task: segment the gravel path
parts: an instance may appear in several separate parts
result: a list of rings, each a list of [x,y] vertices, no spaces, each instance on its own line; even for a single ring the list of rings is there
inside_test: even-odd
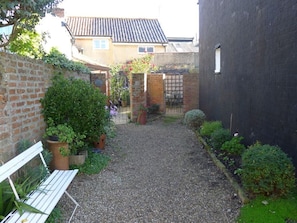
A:
[[[234,198],[234,190],[224,176],[212,162],[205,150],[200,145],[194,133],[188,129],[178,121],[174,123],[166,124],[161,120],[156,120],[142,126],[134,124],[117,125],[117,137],[108,141],[105,152],[111,156],[112,160],[108,167],[98,175],[78,175],[70,186],[69,191],[81,205],[75,215],[72,222],[95,223],[95,222],[126,223],[154,222],[163,223],[169,222],[173,223],[204,222],[202,223],[235,222],[240,206],[238,198]],[[63,199],[61,203],[65,203],[67,199]]]

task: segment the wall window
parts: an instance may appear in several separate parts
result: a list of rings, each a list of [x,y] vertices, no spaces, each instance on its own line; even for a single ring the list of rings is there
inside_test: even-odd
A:
[[[94,49],[108,49],[109,47],[108,40],[106,39],[93,39],[93,45]]]
[[[216,44],[215,51],[215,71],[213,71],[217,74],[219,74],[221,71],[221,47],[219,43],[217,46]]]
[[[153,53],[154,51],[154,47],[150,46],[139,46],[138,49],[138,53]]]

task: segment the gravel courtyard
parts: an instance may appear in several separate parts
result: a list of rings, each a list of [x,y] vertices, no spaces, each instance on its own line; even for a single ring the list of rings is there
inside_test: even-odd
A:
[[[117,136],[109,141],[104,152],[111,156],[112,160],[107,168],[98,175],[78,175],[71,184],[69,191],[81,205],[74,216],[72,222],[93,223],[97,222],[118,223],[140,223],[144,222],[171,223],[180,223],[199,222],[203,223],[234,222],[239,212],[240,204],[239,199],[235,198],[233,189],[225,177],[213,163],[198,141],[194,133],[183,125],[180,120],[169,124],[164,123],[161,118],[145,125],[127,124],[117,125]],[[69,202],[66,197],[62,199],[61,204]]]

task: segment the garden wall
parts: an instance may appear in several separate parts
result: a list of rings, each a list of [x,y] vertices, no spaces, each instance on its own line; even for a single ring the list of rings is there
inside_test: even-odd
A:
[[[185,113],[190,110],[199,108],[199,74],[197,73],[189,73],[183,75],[183,112]]]
[[[32,141],[36,141],[41,140],[44,132],[45,126],[41,112],[40,98],[44,96],[46,90],[50,85],[53,74],[59,71],[54,69],[51,65],[46,64],[41,61],[35,60],[1,52],[0,55],[0,161],[4,162],[15,156],[17,147],[20,140],[24,139]],[[66,72],[66,76],[73,76],[77,78],[81,78],[87,81],[90,81],[90,76],[85,74],[81,74]]]

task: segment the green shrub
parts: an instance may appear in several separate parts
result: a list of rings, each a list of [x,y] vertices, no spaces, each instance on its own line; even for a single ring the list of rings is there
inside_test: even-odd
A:
[[[211,135],[215,130],[223,128],[222,123],[221,121],[205,121],[202,125],[200,129],[200,135],[204,137],[209,137],[209,139]]]
[[[231,140],[224,142],[221,148],[221,150],[226,152],[231,155],[241,155],[245,148],[245,146],[240,142],[244,139],[243,138],[242,136],[234,136]]]
[[[148,107],[148,113],[151,114],[158,114],[160,110],[160,105],[158,104],[152,104],[152,105]]]
[[[211,135],[211,144],[213,147],[213,148],[218,150],[221,149],[222,146],[224,142],[231,140],[232,137],[230,131],[227,129],[222,128],[214,131]]]
[[[203,111],[202,111],[198,109],[194,109],[185,113],[184,122],[187,126],[193,129],[199,129],[201,125],[202,125],[205,120],[206,116]]]
[[[44,115],[44,119],[48,126],[50,125],[56,126],[60,124],[66,124],[72,127],[74,131],[77,135],[84,135],[91,142],[97,141],[101,134],[104,133],[104,128],[107,122],[109,121],[105,107],[107,99],[105,95],[101,93],[99,89],[92,86],[91,84],[79,79],[70,79],[66,78],[62,75],[56,75],[53,79],[53,83],[51,87],[50,86],[41,101],[42,107],[42,114]]]
[[[244,188],[249,192],[253,194],[273,195],[277,195],[279,196],[284,195],[291,191],[295,186],[295,176],[294,167],[291,161],[288,157],[279,147],[275,146],[265,145],[261,145],[258,143],[249,148],[243,153],[242,160],[242,168],[240,172]]]

